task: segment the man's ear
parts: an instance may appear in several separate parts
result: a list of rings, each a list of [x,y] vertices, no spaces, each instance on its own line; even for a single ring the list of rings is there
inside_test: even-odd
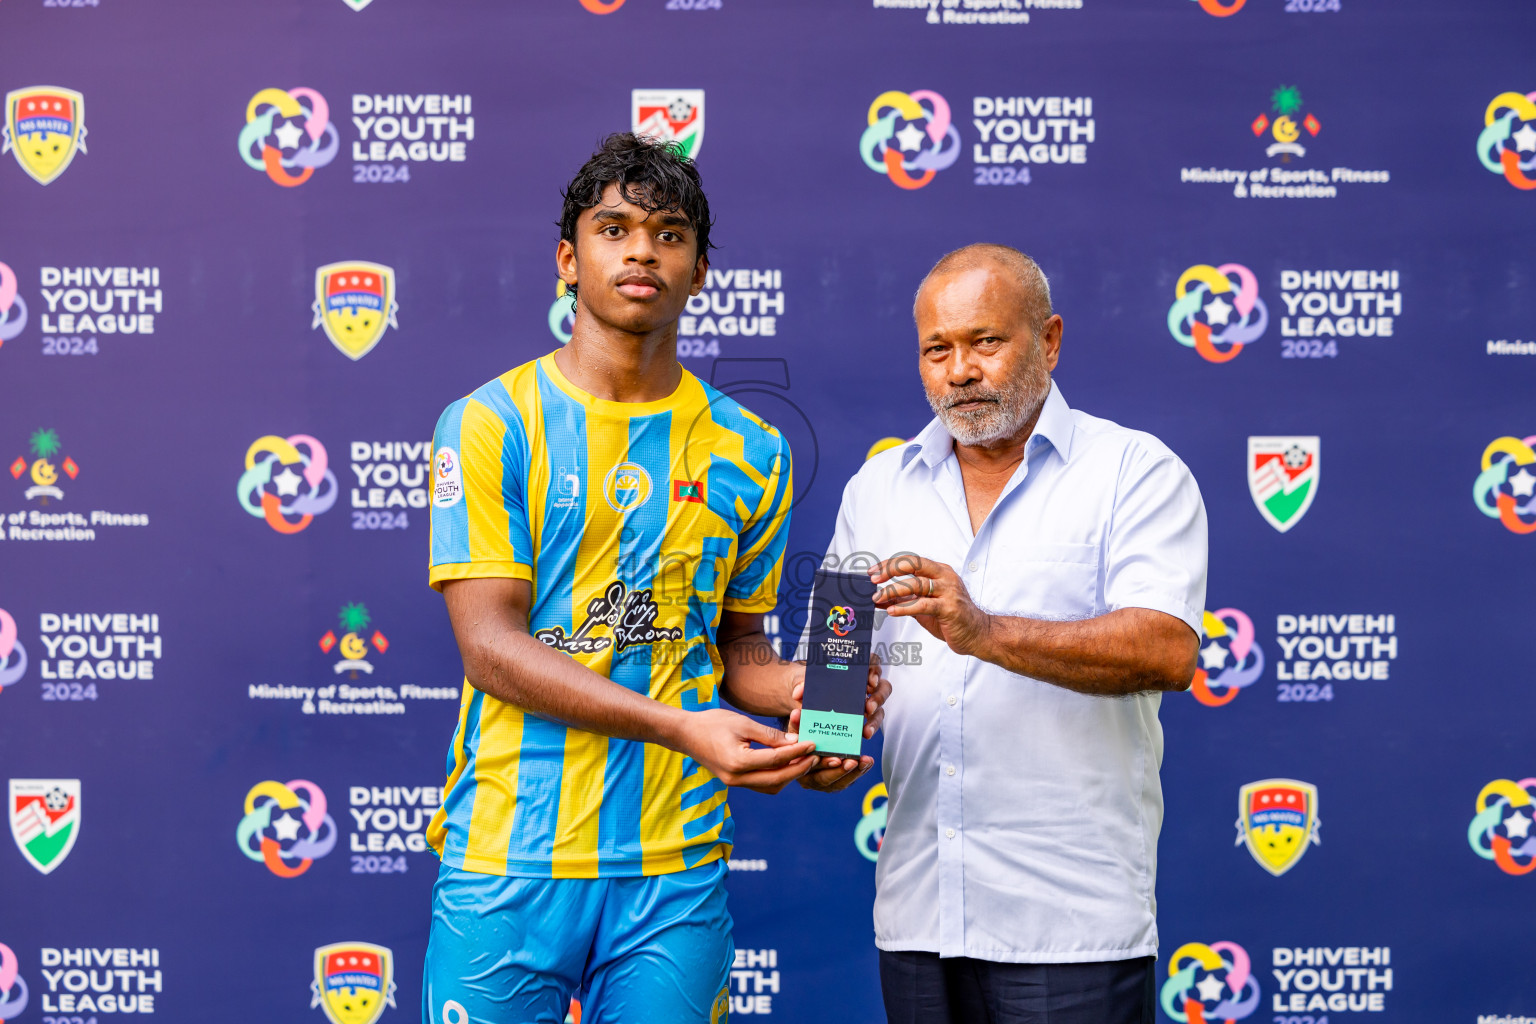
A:
[[[1054,371],[1058,363],[1063,330],[1063,321],[1059,315],[1053,315],[1047,322],[1041,336],[1041,342],[1048,371]]]
[[[567,286],[578,286],[576,252],[574,243],[565,239],[561,239],[558,244],[556,253],[557,275]]]
[[[708,262],[708,256],[701,253],[697,258],[690,289],[690,296],[700,294],[707,280]]]

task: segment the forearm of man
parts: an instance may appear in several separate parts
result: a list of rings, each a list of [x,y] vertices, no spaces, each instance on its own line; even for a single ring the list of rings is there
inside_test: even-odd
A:
[[[579,729],[612,737],[653,742],[679,751],[686,711],[663,704],[609,680],[528,634],[529,585],[522,580],[465,580],[445,585],[444,594],[469,681],[475,688],[500,701]],[[487,582],[507,586],[486,587]]]
[[[1185,623],[1170,615],[1148,609],[1127,608],[1086,620],[1056,621],[990,614],[986,635],[975,651],[976,656],[1012,671],[1082,693],[1111,696],[1147,691],[1187,689],[1195,672],[1199,639]]]
[[[754,613],[724,612],[717,636],[717,644],[724,666],[722,694],[732,705],[751,714],[769,717],[788,716],[793,708],[792,690],[801,677],[796,665],[780,658],[775,654],[761,627],[762,615]]]

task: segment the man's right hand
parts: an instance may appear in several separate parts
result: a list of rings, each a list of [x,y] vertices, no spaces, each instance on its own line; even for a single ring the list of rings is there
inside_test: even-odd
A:
[[[726,709],[721,708],[686,713],[678,746],[727,785],[773,794],[815,767],[814,743],[797,741],[782,731]],[[753,748],[754,741],[765,746]]]

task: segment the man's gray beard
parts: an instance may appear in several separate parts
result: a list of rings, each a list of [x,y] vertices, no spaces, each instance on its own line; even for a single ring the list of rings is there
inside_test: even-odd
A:
[[[1047,374],[1042,385],[1035,385],[1035,367],[1029,367],[1025,374],[995,389],[978,386],[946,393],[941,401],[925,389],[925,394],[931,407],[955,441],[968,447],[984,447],[1012,436],[1037,415],[1049,393],[1049,378]],[[993,401],[973,411],[961,412],[949,407],[953,404],[987,398]]]

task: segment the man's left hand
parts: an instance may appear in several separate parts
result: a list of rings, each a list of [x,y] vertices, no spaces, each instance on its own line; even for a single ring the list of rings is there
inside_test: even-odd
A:
[[[903,554],[879,563],[870,570],[872,582],[884,585],[875,593],[874,604],[892,616],[912,617],[929,632],[943,641],[957,654],[976,655],[987,638],[990,630],[990,616],[975,604],[961,578],[949,565],[911,554]]]
[[[820,757],[818,766],[798,779],[802,787],[823,792],[835,792],[846,788],[873,767],[874,759],[867,754],[857,758]],[[872,738],[882,725],[884,716],[883,706],[891,692],[891,682],[879,672],[879,656],[872,654],[867,676],[865,713],[864,738]],[[790,733],[798,733],[804,685],[803,681],[794,687],[792,694],[795,707],[790,716]]]

